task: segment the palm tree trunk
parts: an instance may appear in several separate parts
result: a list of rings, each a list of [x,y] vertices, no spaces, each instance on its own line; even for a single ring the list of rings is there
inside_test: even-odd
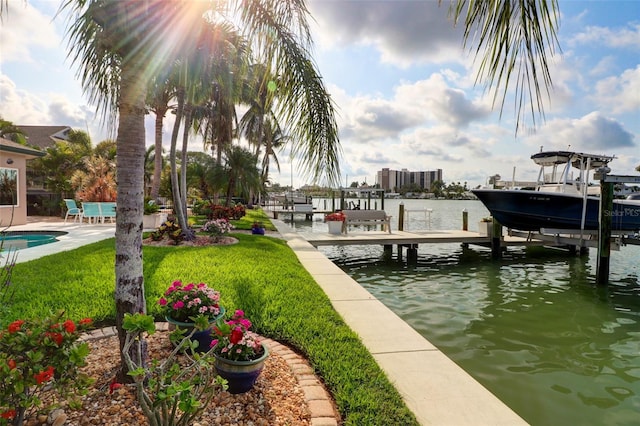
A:
[[[177,91],[177,104],[178,102],[175,121],[171,139],[170,157],[171,177],[171,182],[174,208],[174,212],[180,226],[185,235],[185,240],[192,240],[195,236],[195,234],[189,231],[188,223],[186,219],[186,212],[183,208],[179,178],[177,170],[176,150],[180,124],[182,122],[184,107],[185,109],[185,93],[184,88],[179,88]]]
[[[163,160],[162,162],[162,132],[163,120],[168,108],[162,108],[158,107],[156,110],[155,127],[155,140],[154,163],[154,172],[150,196],[152,200],[157,200],[159,193],[160,184]]]
[[[189,132],[192,124],[192,114],[193,108],[191,104],[187,103],[185,106],[184,115],[184,122],[182,146],[181,159],[181,172],[180,181],[182,206],[185,217],[185,223],[187,223],[187,153]]]
[[[144,102],[145,96],[144,84],[139,84],[139,67],[132,61],[122,61],[118,132],[116,141],[117,147],[117,208],[115,242],[116,255],[115,260],[115,280],[116,328],[117,328],[121,355],[121,368],[117,378],[120,383],[131,382],[131,377],[126,374],[126,361],[122,354],[126,333],[122,326],[125,313],[146,312],[146,303],[144,291],[142,247],[142,228],[144,193],[144,173],[145,135],[144,122],[145,106]],[[146,345],[143,341],[142,351],[146,352]],[[142,360],[146,358],[143,353]]]

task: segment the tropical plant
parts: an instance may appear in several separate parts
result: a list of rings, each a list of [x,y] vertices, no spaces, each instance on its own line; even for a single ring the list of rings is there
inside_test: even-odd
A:
[[[125,359],[136,386],[138,401],[151,426],[186,426],[194,424],[198,416],[209,404],[216,394],[226,389],[226,381],[214,373],[213,357],[201,356],[195,351],[194,343],[189,339],[199,329],[194,327],[190,334],[181,339],[167,358],[161,360],[153,359],[149,366],[129,356],[132,346],[139,346],[134,352],[140,353],[143,349],[144,336],[156,333],[153,317],[142,314],[125,314],[123,324],[126,334],[124,349]],[[208,322],[204,321],[202,327],[208,327]],[[185,360],[177,359],[180,354]]]
[[[150,215],[158,212],[160,209],[159,205],[153,200],[149,198],[145,198],[144,210],[144,214],[146,215]]]
[[[206,222],[202,227],[202,231],[210,235],[217,241],[220,237],[234,229],[233,225],[228,221],[230,220],[223,218],[218,219],[214,219]]]
[[[225,165],[228,180],[227,185],[225,205],[230,207],[233,195],[239,196],[248,195],[253,191],[259,191],[262,187],[259,171],[256,166],[257,160],[256,156],[247,150],[239,146],[230,146],[225,152]]]
[[[25,420],[31,418],[43,403],[41,395],[45,388],[51,388],[63,398],[76,397],[82,394],[91,381],[87,376],[80,373],[78,368],[85,365],[85,359],[89,352],[89,348],[86,342],[78,343],[80,332],[87,329],[92,323],[89,318],[76,322],[63,318],[64,312],[43,319],[25,320],[17,320],[8,325],[0,334],[0,413],[0,419],[10,420],[13,425],[22,425]],[[49,400],[47,407],[53,402]]]
[[[181,227],[173,217],[171,217],[162,224],[153,232],[152,232],[150,237],[155,241],[159,241],[165,238],[169,238],[176,245],[177,245],[184,240],[184,233]]]
[[[84,159],[84,170],[77,170],[71,177],[71,182],[72,186],[76,191],[75,197],[81,200],[86,201],[111,202],[116,201],[117,187],[115,172],[115,164],[109,159],[97,156],[91,156]]]
[[[163,307],[163,310],[166,316],[181,322],[194,322],[197,316],[202,315],[210,318],[214,318],[220,314],[221,310],[219,303],[220,297],[220,293],[204,283],[190,283],[183,285],[182,281],[178,280],[172,283],[165,292],[163,297],[158,300],[158,304]]]
[[[233,316],[230,320],[219,319],[213,327],[215,337],[211,344],[213,353],[220,357],[231,360],[238,361],[249,361],[254,360],[263,355],[264,350],[258,336],[249,331],[252,324],[244,315],[243,310],[236,310]]]

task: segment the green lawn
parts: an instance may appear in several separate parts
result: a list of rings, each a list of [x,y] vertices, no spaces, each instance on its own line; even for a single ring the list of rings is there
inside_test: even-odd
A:
[[[304,354],[332,392],[346,425],[416,425],[416,421],[371,355],[332,307],[329,300],[283,240],[275,238],[242,234],[232,234],[239,240],[238,244],[226,246],[192,247],[144,247],[144,274],[148,313],[161,320],[158,299],[171,282],[178,279],[184,282],[204,282],[221,292],[221,302],[228,312],[243,308],[258,333],[286,343]],[[65,310],[70,318],[77,320],[90,316],[100,325],[114,324],[115,311],[114,298],[114,238],[100,242],[16,265],[12,281],[17,291],[12,305],[1,320],[3,326],[16,319],[48,315],[49,311]]]

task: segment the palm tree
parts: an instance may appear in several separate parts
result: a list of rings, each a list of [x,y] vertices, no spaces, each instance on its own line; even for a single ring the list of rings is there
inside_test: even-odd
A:
[[[173,89],[168,76],[161,74],[152,78],[148,89],[146,102],[149,111],[153,112],[155,116],[155,125],[154,123],[155,139],[154,162],[153,175],[151,182],[150,198],[154,200],[158,199],[160,185],[161,175],[163,167],[163,152],[162,135],[163,121],[166,114],[170,109],[169,103],[173,95]]]
[[[69,9],[73,20],[68,31],[73,61],[80,66],[80,76],[84,88],[105,113],[118,113],[117,146],[117,171],[118,177],[116,231],[115,286],[116,322],[121,352],[123,348],[126,334],[121,324],[125,313],[147,312],[143,281],[142,244],[142,226],[144,191],[143,179],[145,146],[144,123],[146,91],[151,77],[158,74],[158,69],[165,69],[168,59],[180,45],[174,40],[166,39],[171,35],[167,29],[188,28],[189,23],[200,17],[203,12],[201,2],[177,2],[165,0],[66,0],[62,5],[62,9]],[[125,370],[126,363],[123,355],[118,380],[131,381]],[[131,354],[136,357],[140,355],[145,359],[144,354]]]
[[[257,162],[257,157],[249,151],[239,146],[230,145],[225,151],[225,167],[227,174],[227,188],[225,206],[230,206],[233,195],[247,195],[253,192],[259,191],[261,187],[260,174],[256,166]]]

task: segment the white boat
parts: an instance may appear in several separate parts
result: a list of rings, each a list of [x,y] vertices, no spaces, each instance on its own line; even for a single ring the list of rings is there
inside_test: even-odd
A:
[[[616,157],[565,151],[551,151],[534,154],[531,158],[540,168],[537,185],[533,188],[516,190],[480,189],[472,191],[483,203],[499,223],[508,228],[529,231],[538,231],[543,228],[575,230],[597,230],[599,226],[599,186],[589,184],[590,173],[606,165]],[[610,213],[612,218],[612,231],[637,231],[640,227],[640,199],[629,198],[622,200],[614,200],[613,209]]]

